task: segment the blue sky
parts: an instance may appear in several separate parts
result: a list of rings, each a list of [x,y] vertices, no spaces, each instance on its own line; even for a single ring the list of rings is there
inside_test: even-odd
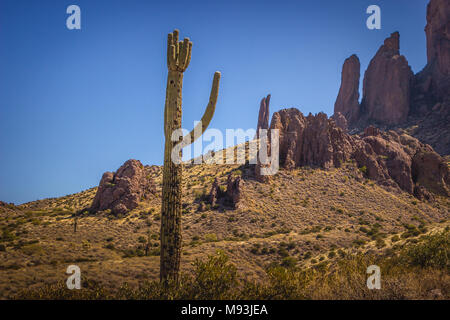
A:
[[[126,159],[135,158],[146,164],[161,164],[163,159],[163,115],[167,72],[166,61],[166,36],[175,28],[180,29],[181,37],[189,37],[194,42],[191,63],[184,76],[183,99],[183,127],[190,130],[203,113],[208,99],[213,74],[217,69],[223,73],[216,112],[210,126],[222,130],[229,128],[255,128],[260,99],[271,92],[271,113],[285,107],[297,107],[304,113],[325,111],[330,116],[339,89],[341,68],[345,59],[355,52],[360,57],[362,74],[378,48],[391,32],[400,31],[401,51],[407,58],[414,72],[420,71],[426,63],[426,46],[424,30],[427,0],[362,0],[228,1],[60,0],[48,1],[0,0],[0,200],[18,203],[74,193],[97,185],[104,171],[115,171]],[[382,30],[366,29],[366,7],[374,3],[381,7]],[[81,30],[67,30],[66,25],[66,7],[76,3],[81,9]]]

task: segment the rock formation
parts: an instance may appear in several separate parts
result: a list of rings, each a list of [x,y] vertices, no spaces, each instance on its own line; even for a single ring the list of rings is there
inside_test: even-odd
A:
[[[210,192],[208,196],[208,200],[211,205],[211,206],[215,206],[216,203],[219,197],[221,191],[220,188],[219,183],[217,178],[216,177],[211,187]]]
[[[351,142],[352,138],[344,133],[342,129],[338,128],[333,120],[328,119],[324,112],[314,116],[310,114],[306,118],[298,109],[292,108],[273,113],[270,129],[279,129],[280,135],[280,165],[291,169],[300,166],[308,165],[329,168],[333,166],[339,167],[341,163],[347,159],[352,149]]]
[[[260,106],[257,125],[256,131],[257,138],[259,135],[259,129],[268,129],[269,123],[269,118],[270,114],[269,111],[269,107],[271,95],[269,94],[268,93],[267,97],[261,99]]]
[[[339,167],[344,162],[353,158],[366,176],[382,185],[397,187],[420,198],[430,198],[428,191],[443,195],[449,196],[450,176],[449,169],[444,159],[429,146],[406,134],[400,134],[394,131],[383,132],[374,127],[368,127],[362,136],[351,136],[345,133],[342,129],[337,127],[335,122],[322,113],[305,117],[299,110],[292,108],[283,110],[273,113],[270,129],[280,129],[280,166],[289,169],[304,166],[316,166],[324,168]]]
[[[427,8],[427,24],[425,28],[427,43],[427,64],[422,71],[415,75],[415,86],[413,96],[413,106],[415,113],[425,115],[430,112],[437,102],[441,102],[449,99],[450,84],[450,1],[442,0],[431,0]]]
[[[425,29],[427,40],[427,65],[424,71],[428,79],[424,89],[428,89],[438,98],[443,98],[448,97],[450,85],[450,2],[447,0],[431,0],[427,8],[427,24]]]
[[[440,156],[428,145],[423,144],[418,140],[406,134],[399,134],[393,131],[383,132],[371,130],[366,130],[365,134],[362,138],[362,142],[357,145],[354,156],[360,166],[366,167],[368,177],[384,184],[389,184],[393,181],[403,190],[416,195],[424,194],[424,189],[442,195],[449,195],[450,178],[449,169],[444,159]]]
[[[329,117],[334,120],[337,126],[343,130],[344,132],[348,132],[348,122],[346,118],[342,113],[338,112],[335,112],[333,116]]]
[[[269,129],[269,119],[270,115],[269,111],[269,107],[271,95],[269,94],[261,100],[258,118],[256,133],[256,139],[260,138],[259,131],[261,129]],[[259,153],[260,148],[263,147],[259,140],[257,146],[258,150],[256,154],[256,159],[257,163],[255,167],[255,175],[257,179],[261,182],[267,182],[268,177],[261,174],[261,169],[266,166],[261,163]],[[271,153],[270,152],[270,142],[268,139],[267,144],[267,154]]]
[[[219,203],[232,206],[235,209],[239,207],[240,202],[242,194],[242,181],[240,176],[233,177],[231,173],[227,179],[226,185],[227,184],[226,190],[224,193],[221,189],[217,177],[213,182],[208,198],[209,203],[213,206]]]
[[[405,57],[399,54],[399,32],[394,32],[384,42],[370,63],[368,68],[365,73],[363,88],[363,97],[361,105],[361,115],[365,120],[390,125],[395,125],[405,122],[409,113],[410,105],[411,86],[413,82],[413,73]]]
[[[241,185],[242,181],[240,176],[235,177],[234,179],[231,173],[228,177],[227,182],[227,187],[226,194],[227,198],[234,208],[238,208],[240,203],[242,190],[241,191],[242,187]]]
[[[427,40],[427,64],[422,71],[415,75],[415,85],[412,93],[412,97],[410,117],[410,126],[415,128],[411,133],[422,141],[433,146],[434,149],[441,154],[450,154],[450,127],[448,124],[450,121],[450,9],[450,2],[443,0],[431,0],[427,9],[427,24],[425,29]]]
[[[149,171],[142,165],[140,161],[131,159],[125,162],[115,173],[109,172],[105,172],[102,177],[96,194],[91,207],[91,211],[95,212],[110,209],[113,214],[123,214],[137,207],[139,202],[155,193],[155,184],[149,176]]]
[[[345,60],[342,70],[340,90],[334,106],[334,114],[340,113],[349,123],[353,123],[359,119],[359,111],[360,107],[359,102],[359,92],[360,70],[360,61],[356,55],[353,55]]]
[[[356,82],[358,64],[356,56],[352,56],[345,61],[342,72],[342,81],[340,89],[335,105],[334,118],[339,127],[344,127],[336,120],[340,112],[346,119],[350,132],[359,132],[369,125],[375,125],[385,128],[410,128],[409,133],[423,142],[432,145],[434,149],[441,154],[450,154],[450,97],[450,2],[446,0],[430,0],[427,9],[426,17],[427,23],[425,29],[427,41],[427,63],[423,70],[413,76],[405,57],[401,56],[399,52],[399,33],[394,33],[386,40],[372,60],[365,74],[364,79],[363,97],[360,108],[356,108]]]

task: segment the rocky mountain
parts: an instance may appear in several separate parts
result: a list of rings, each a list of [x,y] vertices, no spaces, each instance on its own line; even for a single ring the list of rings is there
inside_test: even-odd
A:
[[[422,71],[414,75],[409,66],[406,57],[400,54],[400,36],[398,32],[394,32],[385,41],[371,61],[364,75],[362,100],[359,104],[359,60],[354,54],[343,63],[341,85],[335,105],[333,118],[339,118],[340,126],[344,126],[342,116],[346,118],[349,129],[353,132],[362,133],[367,126],[373,125],[385,130],[402,128],[423,142],[431,145],[438,152],[443,155],[450,154],[450,85],[450,37],[449,33],[450,17],[450,3],[445,0],[431,0],[427,9],[427,24],[425,29],[427,40],[427,64]]]
[[[366,177],[376,181],[381,185],[399,188],[422,199],[432,199],[430,192],[445,196],[450,196],[450,173],[446,161],[429,146],[406,134],[390,130],[385,133],[374,127],[368,127],[362,135],[349,135],[336,125],[335,120],[327,118],[326,114],[322,113],[305,117],[298,109],[292,108],[275,112],[272,118],[270,129],[280,129],[280,165],[287,169],[305,166],[320,167],[326,169],[341,167],[344,162],[354,161]]]

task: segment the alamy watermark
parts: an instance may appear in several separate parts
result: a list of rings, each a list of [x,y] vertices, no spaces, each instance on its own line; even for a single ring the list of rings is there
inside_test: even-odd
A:
[[[80,30],[81,28],[81,10],[79,6],[75,5],[71,5],[67,7],[66,12],[66,13],[71,15],[66,19],[66,27],[70,30],[75,30],[73,29]]]
[[[65,273],[70,275],[67,280],[66,283],[68,289],[70,290],[77,289],[81,289],[81,269],[76,265],[69,265]]]
[[[379,266],[375,265],[372,265],[367,268],[366,273],[371,275],[367,278],[367,285],[368,289],[372,290],[375,289],[381,289],[381,271]]]
[[[259,129],[258,135],[259,139],[253,139],[256,135],[256,129],[250,129],[246,130],[240,129],[225,129],[225,139],[222,131],[214,128],[208,129],[202,134],[202,127],[201,122],[194,122],[194,142],[192,142],[192,137],[187,130],[181,128],[173,131],[171,137],[171,142],[178,142],[173,148],[171,152],[171,159],[174,164],[179,164],[183,162],[183,156],[188,159],[192,158],[192,148],[194,149],[194,154],[200,154],[200,156],[193,158],[193,164],[199,164],[205,163],[212,164],[261,164],[261,175],[273,175],[277,173],[279,169],[279,129]],[[209,143],[204,149],[203,142]],[[224,149],[224,141],[226,146],[231,146]],[[188,147],[192,143],[193,147]],[[183,149],[184,155],[181,154]]]
[[[371,5],[367,8],[366,13],[371,15],[366,19],[366,25],[369,30],[380,29],[381,29],[381,10],[379,6],[377,5]]]

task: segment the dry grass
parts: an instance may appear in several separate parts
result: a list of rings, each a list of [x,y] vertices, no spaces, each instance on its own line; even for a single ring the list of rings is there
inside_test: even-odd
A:
[[[326,262],[332,263],[342,259],[342,254],[381,253],[418,239],[421,234],[443,229],[448,225],[449,198],[439,198],[433,203],[422,202],[399,190],[388,190],[364,179],[361,172],[351,163],[346,163],[342,168],[329,170],[302,168],[291,171],[282,170],[267,183],[262,184],[254,180],[252,166],[224,165],[187,165],[184,172],[183,243],[182,270],[187,273],[193,270],[192,263],[198,258],[202,259],[220,249],[228,255],[243,280],[260,281],[265,278],[268,265],[286,260],[300,268],[308,268]],[[0,211],[0,245],[5,245],[5,251],[0,251],[0,298],[12,297],[24,288],[36,288],[48,284],[55,284],[66,279],[65,269],[71,264],[79,265],[84,277],[103,283],[105,290],[117,288],[127,281],[132,288],[146,280],[158,279],[159,261],[160,195],[144,203],[125,216],[114,217],[106,212],[95,215],[83,214],[78,218],[77,233],[73,232],[74,214],[88,208],[96,192],[95,188],[60,198],[37,201]],[[210,208],[203,212],[198,211],[203,193],[207,192],[216,176],[223,186],[230,172],[243,175],[243,197],[240,208],[236,210],[225,206]],[[159,188],[161,183],[160,170],[155,170],[154,177]],[[148,256],[144,256],[144,248],[149,238],[151,249]],[[323,298],[332,289],[323,289]],[[431,271],[422,276],[436,277]]]

